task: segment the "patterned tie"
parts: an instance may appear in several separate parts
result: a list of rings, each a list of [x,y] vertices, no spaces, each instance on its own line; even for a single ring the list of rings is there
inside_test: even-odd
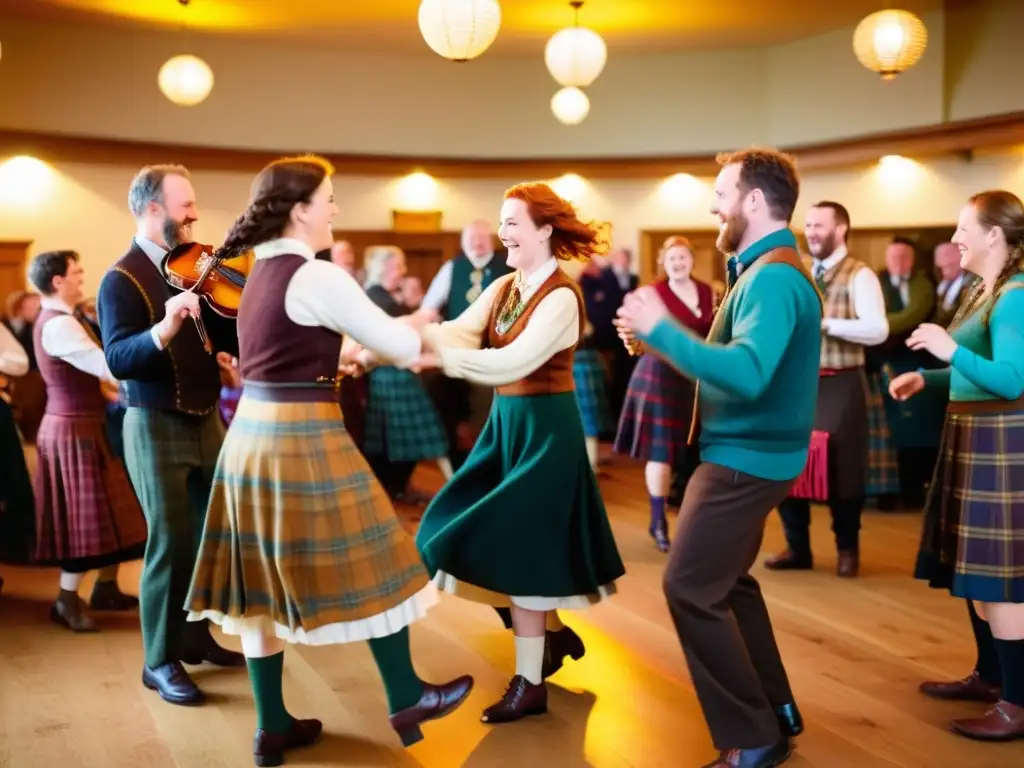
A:
[[[824,277],[826,271],[822,262],[817,262],[814,266],[813,277],[820,291],[825,292],[827,291],[827,286],[825,282]]]
[[[731,288],[736,282],[738,278],[738,258],[735,256],[730,256],[727,262],[727,268],[728,278],[727,285]]]

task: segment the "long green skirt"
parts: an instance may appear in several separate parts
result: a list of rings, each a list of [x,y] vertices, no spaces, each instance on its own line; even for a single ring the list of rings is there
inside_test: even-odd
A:
[[[625,571],[586,452],[581,419],[574,392],[551,395],[516,396],[496,395],[490,415],[471,454],[426,510],[415,540],[430,574],[445,588],[445,576],[497,595],[542,598],[588,598],[589,603],[614,593],[614,583]]]

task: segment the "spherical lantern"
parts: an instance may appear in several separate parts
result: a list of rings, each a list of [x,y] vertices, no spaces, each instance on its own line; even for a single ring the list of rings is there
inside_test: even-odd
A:
[[[562,86],[585,87],[593,83],[602,72],[607,60],[607,48],[605,42],[596,32],[584,27],[564,28],[550,38],[545,47],[545,63],[552,77]]]
[[[419,7],[418,20],[421,33],[428,46],[442,57],[458,62],[468,61],[483,54],[497,37],[501,21],[501,10],[497,0],[422,0]]]
[[[193,106],[203,101],[211,92],[214,82],[212,69],[202,60],[192,55],[179,55],[168,60],[161,68],[158,75],[158,87],[170,101],[181,106]]]
[[[928,37],[927,30],[922,20],[912,13],[902,10],[885,10],[871,14],[861,21],[854,32],[853,46],[856,57],[863,66],[880,74],[883,80],[891,80],[917,63],[922,57],[927,45]]]
[[[575,125],[580,123],[587,117],[590,107],[589,99],[583,91],[576,87],[571,86],[560,89],[553,97],[551,101],[551,109],[558,120],[566,125]]]

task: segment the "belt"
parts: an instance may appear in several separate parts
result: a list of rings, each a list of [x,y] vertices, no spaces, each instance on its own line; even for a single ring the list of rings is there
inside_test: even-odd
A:
[[[266,402],[289,403],[338,402],[338,386],[336,381],[312,382],[261,382],[245,380],[243,384],[243,396]]]
[[[988,414],[1024,411],[1024,396],[1011,400],[999,399],[971,401],[949,401],[947,408],[947,413],[966,414]]]

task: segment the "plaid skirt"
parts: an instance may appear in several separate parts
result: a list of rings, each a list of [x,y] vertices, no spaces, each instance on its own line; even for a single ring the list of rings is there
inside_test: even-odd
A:
[[[577,403],[580,409],[585,437],[596,437],[612,428],[613,422],[607,396],[604,368],[598,351],[594,349],[576,350],[574,357],[573,372]]]
[[[122,462],[114,453],[108,438],[105,411],[103,417],[45,415],[36,436],[37,460],[33,481],[36,509],[36,538],[35,561],[40,564],[59,564],[67,570],[83,571],[143,557],[147,535],[147,525],[140,505]]]
[[[218,457],[198,558],[185,607],[191,620],[211,619],[229,634],[243,635],[258,632],[297,643],[317,645],[351,642],[393,634],[423,616],[437,598],[412,539],[399,522],[387,496],[346,431],[338,402],[269,402],[245,390]]]
[[[885,386],[883,376],[879,371],[868,375],[867,421],[869,434],[867,472],[865,491],[866,496],[876,496],[900,493],[897,454],[888,424],[883,390]]]
[[[956,597],[985,602],[1024,603],[1024,409],[1001,413],[972,413],[954,412],[955,404],[947,414],[937,464],[926,503],[922,537],[914,577],[928,581],[933,588],[947,589]]]
[[[631,375],[614,445],[615,452],[646,461],[674,464],[677,456],[685,447],[690,428],[694,402],[695,385],[658,356],[647,352],[641,358]]]
[[[449,452],[448,440],[440,418],[418,375],[412,371],[390,367],[381,367],[371,371],[368,376],[368,402],[366,415],[364,452],[368,456],[384,456],[391,462],[415,462],[446,457]]]

